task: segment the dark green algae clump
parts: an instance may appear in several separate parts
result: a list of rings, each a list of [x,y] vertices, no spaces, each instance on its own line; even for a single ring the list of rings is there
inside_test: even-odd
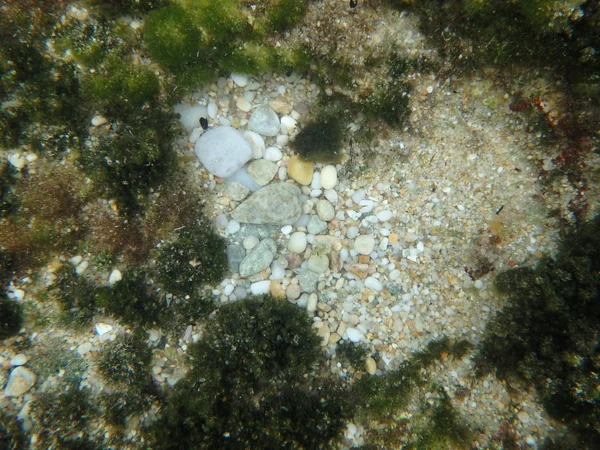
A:
[[[517,379],[535,387],[547,412],[567,425],[578,434],[584,449],[590,442],[600,442],[600,410],[598,380],[600,369],[600,338],[598,331],[600,320],[600,215],[565,235],[554,258],[546,257],[533,268],[518,268],[498,275],[496,282],[498,290],[507,294],[508,304],[489,325],[477,358],[480,374],[495,371],[497,376],[508,381]]]

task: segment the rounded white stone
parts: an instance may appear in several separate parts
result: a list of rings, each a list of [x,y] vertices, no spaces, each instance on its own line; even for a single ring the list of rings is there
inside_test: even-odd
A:
[[[230,76],[231,80],[238,86],[240,87],[244,87],[248,85],[250,81],[250,79],[247,75],[241,74],[232,73]]]
[[[336,186],[338,181],[337,176],[337,169],[332,165],[326,165],[321,171],[321,186],[325,189],[332,189]]]
[[[276,147],[271,146],[271,147],[266,148],[263,154],[263,158],[266,160],[274,162],[280,161],[282,159],[283,155],[280,149]]]
[[[9,397],[17,397],[28,391],[35,384],[37,377],[32,371],[24,367],[20,366],[12,370],[5,388],[5,395]]]
[[[383,290],[383,287],[380,281],[373,277],[367,277],[365,281],[365,287],[369,288],[370,289],[379,292]]]
[[[96,127],[99,126],[106,124],[108,121],[106,118],[100,115],[97,115],[93,117],[91,121],[91,124]]]
[[[249,236],[244,239],[243,243],[243,247],[247,250],[251,250],[252,249],[259,243],[259,239],[255,236]]]
[[[356,238],[354,244],[354,249],[360,254],[365,255],[369,255],[373,251],[375,244],[375,240],[373,236],[367,235],[361,235]]]
[[[390,272],[389,278],[394,281],[399,279],[401,274],[401,273],[399,270],[395,269]]]
[[[370,375],[374,375],[376,373],[377,365],[376,367],[376,362],[372,357],[368,357],[365,361],[365,369]]]
[[[92,345],[90,342],[86,342],[84,343],[79,345],[77,349],[78,354],[83,355],[88,354],[92,347]]]
[[[267,105],[260,105],[255,108],[249,120],[248,124],[250,129],[264,136],[277,136],[280,130],[281,123],[276,113]]]
[[[288,242],[288,250],[294,253],[302,253],[306,249],[307,243],[307,238],[306,233],[302,232],[296,232],[292,233]]]
[[[206,117],[208,113],[207,107],[202,105],[192,105],[185,103],[181,103],[174,106],[174,111],[180,115],[180,121],[186,130],[190,131],[199,126],[199,121],[201,117]]]
[[[280,131],[285,134],[289,134],[288,135],[292,134],[296,131],[297,125],[297,124],[296,120],[289,116],[283,116],[281,119],[281,127]]]
[[[322,185],[321,184],[320,178],[321,180],[321,176],[320,172],[315,171],[313,174],[313,178],[310,185],[312,189],[317,189],[315,190],[321,189]]]
[[[108,285],[112,285],[111,286],[115,284],[122,279],[122,274],[120,270],[116,269],[114,269],[109,276],[108,281]]]
[[[231,235],[236,233],[240,230],[241,226],[240,223],[235,220],[230,220],[225,230],[226,233]]]
[[[100,323],[99,323],[95,325],[95,328],[98,335],[101,336],[111,331],[113,328],[110,324]]]
[[[195,144],[202,134],[203,134],[204,130],[200,127],[196,128],[195,128],[190,135],[189,140],[190,143]]]
[[[256,133],[252,131],[244,131],[243,135],[250,143],[252,147],[252,158],[257,159],[262,158],[266,147],[263,137]]]
[[[293,228],[291,225],[287,225],[281,228],[281,230],[282,234],[287,235],[288,235],[292,232]]]
[[[235,288],[233,285],[234,284],[228,284],[223,290],[223,294],[227,296],[228,296],[233,292]]]
[[[383,222],[390,220],[393,216],[393,213],[389,210],[385,210],[378,212],[376,215],[379,220]]]
[[[321,220],[326,221],[331,221],[335,216],[335,211],[333,205],[327,200],[321,200],[317,201],[316,208],[317,214]]]
[[[212,102],[208,104],[207,109],[207,114],[211,119],[215,119],[217,116],[217,109],[218,111],[217,105],[213,102]]]
[[[270,292],[271,281],[269,280],[265,280],[263,281],[255,282],[250,285],[250,290],[253,295],[262,295],[269,294]]]
[[[10,360],[10,364],[13,366],[19,366],[24,365],[28,361],[28,357],[25,354],[21,353],[14,357]]]
[[[348,337],[349,340],[353,342],[360,342],[363,338],[363,334],[358,330],[354,328],[350,327],[346,329],[346,333]]]
[[[338,199],[338,195],[336,191],[332,189],[326,189],[324,192],[324,197],[332,203],[337,203]]]
[[[358,227],[354,226],[352,226],[348,228],[346,232],[346,236],[350,239],[353,239],[357,237],[359,233],[359,231]]]

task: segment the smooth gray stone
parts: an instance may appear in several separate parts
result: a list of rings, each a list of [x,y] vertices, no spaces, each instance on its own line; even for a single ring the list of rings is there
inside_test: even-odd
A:
[[[241,243],[246,237],[250,236],[254,236],[261,240],[267,238],[274,238],[280,231],[281,226],[277,225],[273,225],[247,224],[242,223],[240,230],[232,236],[235,240]]]
[[[241,245],[237,245],[229,245],[226,250],[227,259],[228,259],[229,270],[234,273],[237,273],[239,270],[240,264],[245,257],[245,249]]]
[[[307,268],[300,268],[296,270],[297,277],[298,275],[299,284],[302,290],[307,293],[312,293],[316,291],[319,274],[318,274]]]
[[[309,234],[317,235],[323,232],[328,229],[327,223],[322,220],[316,215],[312,215],[307,225],[307,230]]]
[[[270,266],[277,252],[277,247],[275,241],[272,239],[268,238],[262,240],[255,248],[250,251],[242,261],[239,267],[240,276],[247,277],[258,273]]]
[[[255,192],[232,212],[232,218],[242,223],[263,224],[291,225],[298,220],[302,212],[300,197],[301,192],[299,187],[293,184],[279,182],[270,184]]]
[[[249,119],[248,125],[250,130],[264,136],[275,136],[279,133],[280,127],[280,120],[277,114],[267,105],[260,105],[255,108]]]

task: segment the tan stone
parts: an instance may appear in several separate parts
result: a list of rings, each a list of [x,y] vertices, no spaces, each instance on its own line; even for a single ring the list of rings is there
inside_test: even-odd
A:
[[[270,289],[271,295],[275,297],[285,297],[285,289],[281,283],[277,281],[273,280],[271,282]]]
[[[306,186],[310,184],[312,180],[314,171],[314,163],[309,161],[302,161],[298,155],[294,154],[290,159],[288,163],[287,170],[289,176],[298,183]]]
[[[368,357],[365,362],[365,369],[370,375],[374,375],[376,373],[377,365],[376,367],[376,362],[372,357]]]
[[[390,244],[393,244],[398,242],[398,234],[394,233],[393,233],[389,235],[388,240]]]

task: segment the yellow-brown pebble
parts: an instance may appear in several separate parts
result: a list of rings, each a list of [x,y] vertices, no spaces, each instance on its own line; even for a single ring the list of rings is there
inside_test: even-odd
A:
[[[314,170],[314,163],[309,161],[305,161],[301,160],[299,156],[295,154],[290,159],[288,163],[287,170],[289,176],[301,185],[309,185],[312,181]]]

